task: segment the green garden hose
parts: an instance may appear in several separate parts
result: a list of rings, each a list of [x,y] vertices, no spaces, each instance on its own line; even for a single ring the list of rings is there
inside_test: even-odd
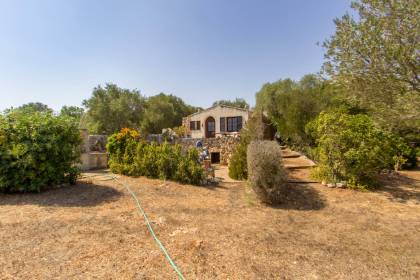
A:
[[[116,181],[118,185],[119,184],[125,187],[135,201],[140,214],[142,215],[147,225],[147,227],[153,238],[158,245],[161,251],[162,251],[172,267],[175,271],[180,279],[185,280],[185,278],[180,270],[163,245],[157,237],[145,212],[142,207],[140,202],[136,195],[127,184],[117,181],[117,177],[113,176],[112,179]]]

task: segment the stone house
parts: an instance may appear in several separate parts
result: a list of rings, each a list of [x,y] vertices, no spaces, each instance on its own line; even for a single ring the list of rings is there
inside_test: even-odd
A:
[[[195,113],[183,118],[183,125],[186,129],[188,136],[193,139],[212,138],[234,135],[238,133],[248,120],[251,112],[247,109],[239,108],[221,105],[217,105]]]
[[[193,147],[199,139],[201,140],[203,145],[207,148],[210,154],[211,162],[216,164],[219,163],[224,165],[228,164],[237,144],[239,143],[239,131],[244,127],[250,116],[250,110],[239,108],[221,105],[217,105],[195,113],[183,118],[183,126],[185,127],[188,137],[183,139],[179,139],[179,144],[185,147]]]

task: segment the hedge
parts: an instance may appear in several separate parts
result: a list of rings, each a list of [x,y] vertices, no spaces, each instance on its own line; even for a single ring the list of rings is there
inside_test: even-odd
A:
[[[199,156],[198,151],[194,148],[189,150],[183,155],[180,145],[173,145],[166,143],[159,145],[154,142],[149,143],[141,139],[139,134],[134,130],[124,128],[118,133],[113,134],[108,138],[107,149],[109,156],[109,165],[112,172],[132,176],[145,176],[151,178],[157,178],[191,184],[201,184],[204,178],[204,170],[199,161]]]
[[[0,192],[25,192],[40,191],[46,188],[66,183],[75,184],[79,171],[76,165],[80,158],[80,134],[76,124],[72,119],[56,116],[49,112],[42,113],[38,112],[27,113],[16,111],[12,111],[4,115],[0,115]]]

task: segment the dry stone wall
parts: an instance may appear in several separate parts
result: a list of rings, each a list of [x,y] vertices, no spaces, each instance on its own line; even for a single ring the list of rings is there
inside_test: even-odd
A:
[[[207,147],[209,153],[220,153],[220,164],[224,165],[228,165],[231,157],[236,147],[239,143],[240,140],[239,137],[224,136],[226,137],[212,138],[197,139],[191,138],[181,138],[176,140],[176,143],[180,144],[185,150],[196,146],[197,141],[201,141],[203,143],[203,147]]]

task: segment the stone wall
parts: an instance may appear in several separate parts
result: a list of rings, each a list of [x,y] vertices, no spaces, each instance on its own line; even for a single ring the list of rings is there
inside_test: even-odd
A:
[[[80,168],[84,171],[96,169],[102,169],[107,168],[107,162],[108,160],[105,145],[106,147],[107,136],[103,135],[90,135],[86,129],[81,129],[80,134],[82,139],[81,152],[81,163]]]
[[[176,143],[180,144],[184,149],[188,149],[196,146],[197,141],[201,141],[203,143],[203,147],[207,147],[209,153],[220,153],[220,164],[224,165],[228,165],[231,157],[234,151],[240,140],[239,137],[224,136],[226,137],[210,138],[199,139],[189,138],[181,138],[176,140]]]
[[[107,135],[89,135],[88,138],[89,151],[92,152],[106,152]]]

